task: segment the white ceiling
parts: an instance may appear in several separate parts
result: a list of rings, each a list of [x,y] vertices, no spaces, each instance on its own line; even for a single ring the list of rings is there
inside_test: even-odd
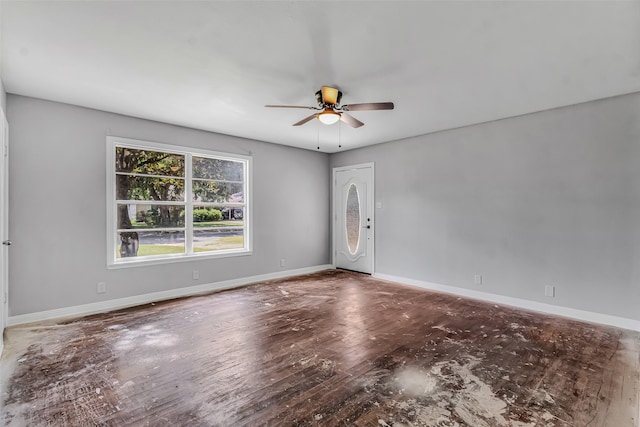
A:
[[[2,76],[6,91],[221,133],[315,150],[319,138],[322,152],[338,151],[338,137],[347,149],[633,92],[640,91],[640,1],[560,2],[543,1],[370,1],[256,1],[160,2],[138,1],[4,1],[2,5]],[[343,104],[392,100],[397,105],[394,111],[355,112],[351,113],[366,124],[358,130],[342,125],[323,126],[316,120],[298,128],[290,125],[312,113],[308,110],[266,109],[263,104],[315,105],[314,93],[322,85],[334,85],[343,91]]]

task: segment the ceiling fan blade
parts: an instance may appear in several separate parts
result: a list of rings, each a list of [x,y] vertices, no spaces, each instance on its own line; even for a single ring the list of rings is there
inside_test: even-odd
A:
[[[342,107],[343,110],[348,111],[361,111],[384,110],[394,110],[394,102],[377,102],[375,103],[364,103],[344,105]]]
[[[281,105],[280,105],[265,105],[265,107],[270,108],[296,108],[309,109],[313,109],[317,110],[319,109],[318,107],[302,106]]]
[[[337,104],[338,101],[339,91],[338,89],[325,86],[322,86],[321,90],[322,94],[322,98],[325,104],[329,104],[333,105]]]
[[[293,126],[299,126],[304,124],[317,117],[317,114],[313,114],[303,119],[298,122],[294,123]]]
[[[341,115],[340,120],[346,123],[354,128],[356,128],[360,127],[364,125],[364,123],[351,116],[346,113],[342,112]]]

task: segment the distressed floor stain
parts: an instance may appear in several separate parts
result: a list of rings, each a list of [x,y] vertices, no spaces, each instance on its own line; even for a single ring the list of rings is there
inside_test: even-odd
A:
[[[2,366],[3,422],[9,426],[467,426],[639,426],[639,333],[528,312],[404,286],[345,271],[328,271],[307,276],[271,281],[233,290],[60,322],[9,328]]]

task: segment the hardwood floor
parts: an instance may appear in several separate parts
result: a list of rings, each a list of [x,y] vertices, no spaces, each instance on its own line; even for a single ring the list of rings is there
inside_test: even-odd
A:
[[[3,421],[10,426],[471,426],[638,426],[640,372],[639,333],[553,317],[399,285],[350,272],[328,271],[311,275],[262,283],[227,291],[55,323],[27,325],[8,329],[2,365]]]

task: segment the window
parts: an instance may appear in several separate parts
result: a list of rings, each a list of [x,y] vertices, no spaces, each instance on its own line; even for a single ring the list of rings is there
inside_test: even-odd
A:
[[[250,254],[250,228],[249,191],[250,157],[213,152],[127,139],[107,137],[108,177],[107,201],[108,211],[108,266],[185,260],[208,256],[213,257]]]

